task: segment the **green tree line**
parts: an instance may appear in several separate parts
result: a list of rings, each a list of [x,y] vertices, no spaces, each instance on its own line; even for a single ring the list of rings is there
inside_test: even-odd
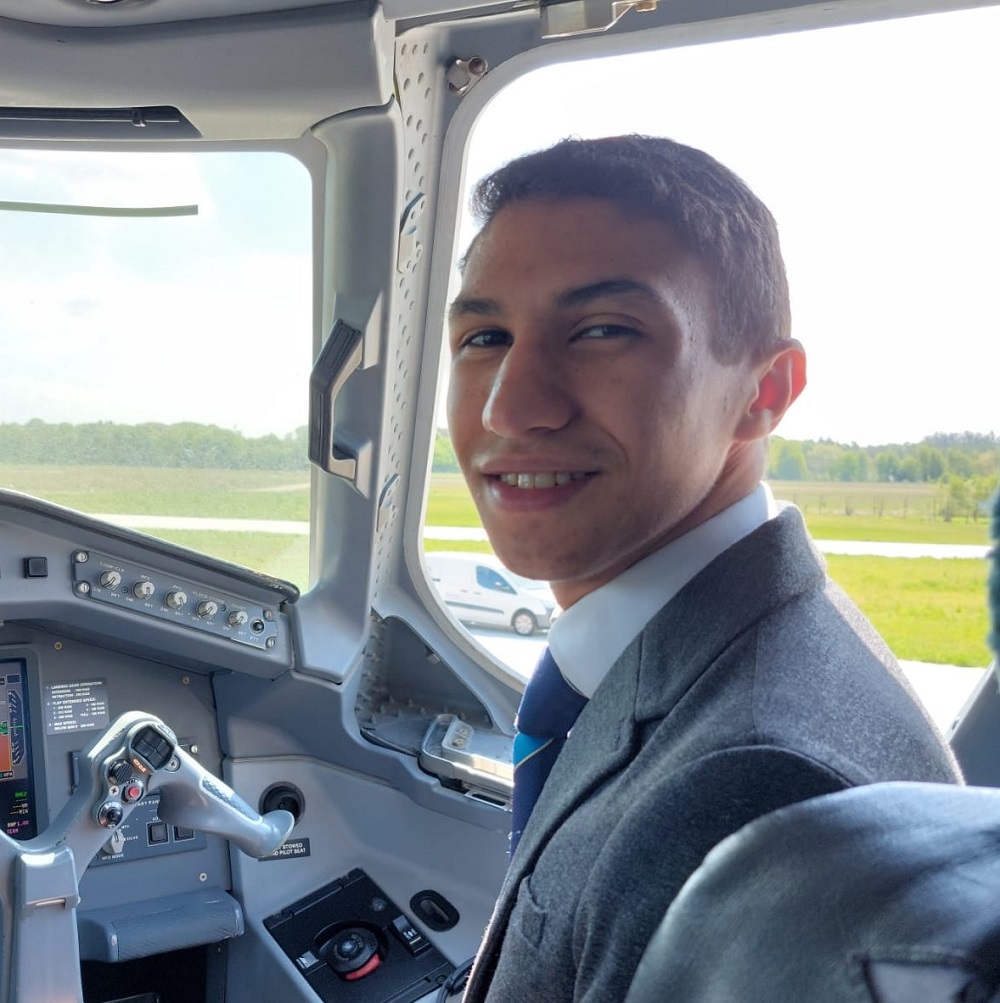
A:
[[[769,476],[779,480],[904,483],[939,483],[950,477],[965,479],[980,477],[992,478],[1000,472],[1000,439],[995,435],[966,432],[955,434],[938,433],[915,443],[870,446],[846,445],[826,439],[797,441],[774,437],[770,441]]]
[[[282,437],[273,434],[250,438],[235,430],[189,422],[172,424],[148,423],[129,425],[106,422],[74,424],[68,423],[49,423],[35,419],[23,424],[0,423],[0,463],[11,465],[71,465],[229,469],[307,470],[308,466],[307,445],[307,428],[303,426]]]
[[[933,484],[939,487],[940,515],[946,522],[958,517],[977,519],[986,514],[987,504],[1000,483],[1000,441],[995,434],[965,433],[937,433],[916,443],[861,447],[856,444],[847,445],[827,440],[796,441],[773,437],[769,444],[769,477],[782,481],[868,483]]]
[[[307,470],[308,430],[304,425],[283,436],[248,437],[235,430],[190,422],[171,424],[49,423],[36,418],[23,424],[0,423],[0,463],[11,465],[101,465],[142,467]],[[938,433],[917,443],[859,447],[826,439],[797,441],[774,437],[770,440],[768,476],[774,480],[824,482],[932,483],[943,486],[945,519],[955,515],[977,516],[1000,480],[1000,440],[994,433]],[[434,446],[433,471],[457,472],[458,466],[448,433],[438,429]]]

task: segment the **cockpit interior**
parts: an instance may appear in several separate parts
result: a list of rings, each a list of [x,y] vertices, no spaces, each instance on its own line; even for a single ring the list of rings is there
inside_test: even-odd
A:
[[[0,297],[0,863],[1,1003],[248,1003],[252,1001],[394,1003],[445,998],[463,964],[475,955],[508,863],[513,722],[525,676],[492,641],[538,641],[538,619],[471,633],[441,598],[427,564],[428,492],[440,424],[444,320],[467,224],[463,193],[482,165],[470,158],[470,138],[495,97],[529,72],[611,56],[620,58],[949,14],[995,13],[992,5],[924,0],[218,0],[0,0],[0,224],[4,283]],[[984,676],[948,733],[970,782],[997,783],[996,690]],[[659,108],[668,129],[671,103],[686,99],[649,79],[643,93],[614,99]],[[118,426],[147,429],[127,464]]]

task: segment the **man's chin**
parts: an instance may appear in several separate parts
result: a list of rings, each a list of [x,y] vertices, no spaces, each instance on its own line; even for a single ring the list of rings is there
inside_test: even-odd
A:
[[[551,575],[557,571],[553,562],[544,555],[544,551],[541,547],[528,550],[523,546],[514,545],[506,546],[499,544],[492,538],[494,553],[505,567],[516,574],[528,579],[546,582],[551,581]]]

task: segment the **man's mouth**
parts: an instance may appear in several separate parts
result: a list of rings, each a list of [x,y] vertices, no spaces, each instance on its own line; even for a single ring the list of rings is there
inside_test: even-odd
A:
[[[552,472],[513,472],[496,475],[497,479],[508,486],[526,490],[549,489],[567,484],[573,481],[582,481],[590,475],[586,472],[577,471],[571,472],[556,471]]]

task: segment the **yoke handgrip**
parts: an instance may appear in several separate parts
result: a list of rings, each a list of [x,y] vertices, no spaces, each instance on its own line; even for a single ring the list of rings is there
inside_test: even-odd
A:
[[[207,771],[179,746],[174,749],[174,761],[169,768],[154,774],[149,787],[160,791],[158,814],[163,821],[225,836],[250,856],[261,858],[277,849],[292,831],[295,820],[291,813],[283,810],[273,810],[262,816],[225,783]]]

